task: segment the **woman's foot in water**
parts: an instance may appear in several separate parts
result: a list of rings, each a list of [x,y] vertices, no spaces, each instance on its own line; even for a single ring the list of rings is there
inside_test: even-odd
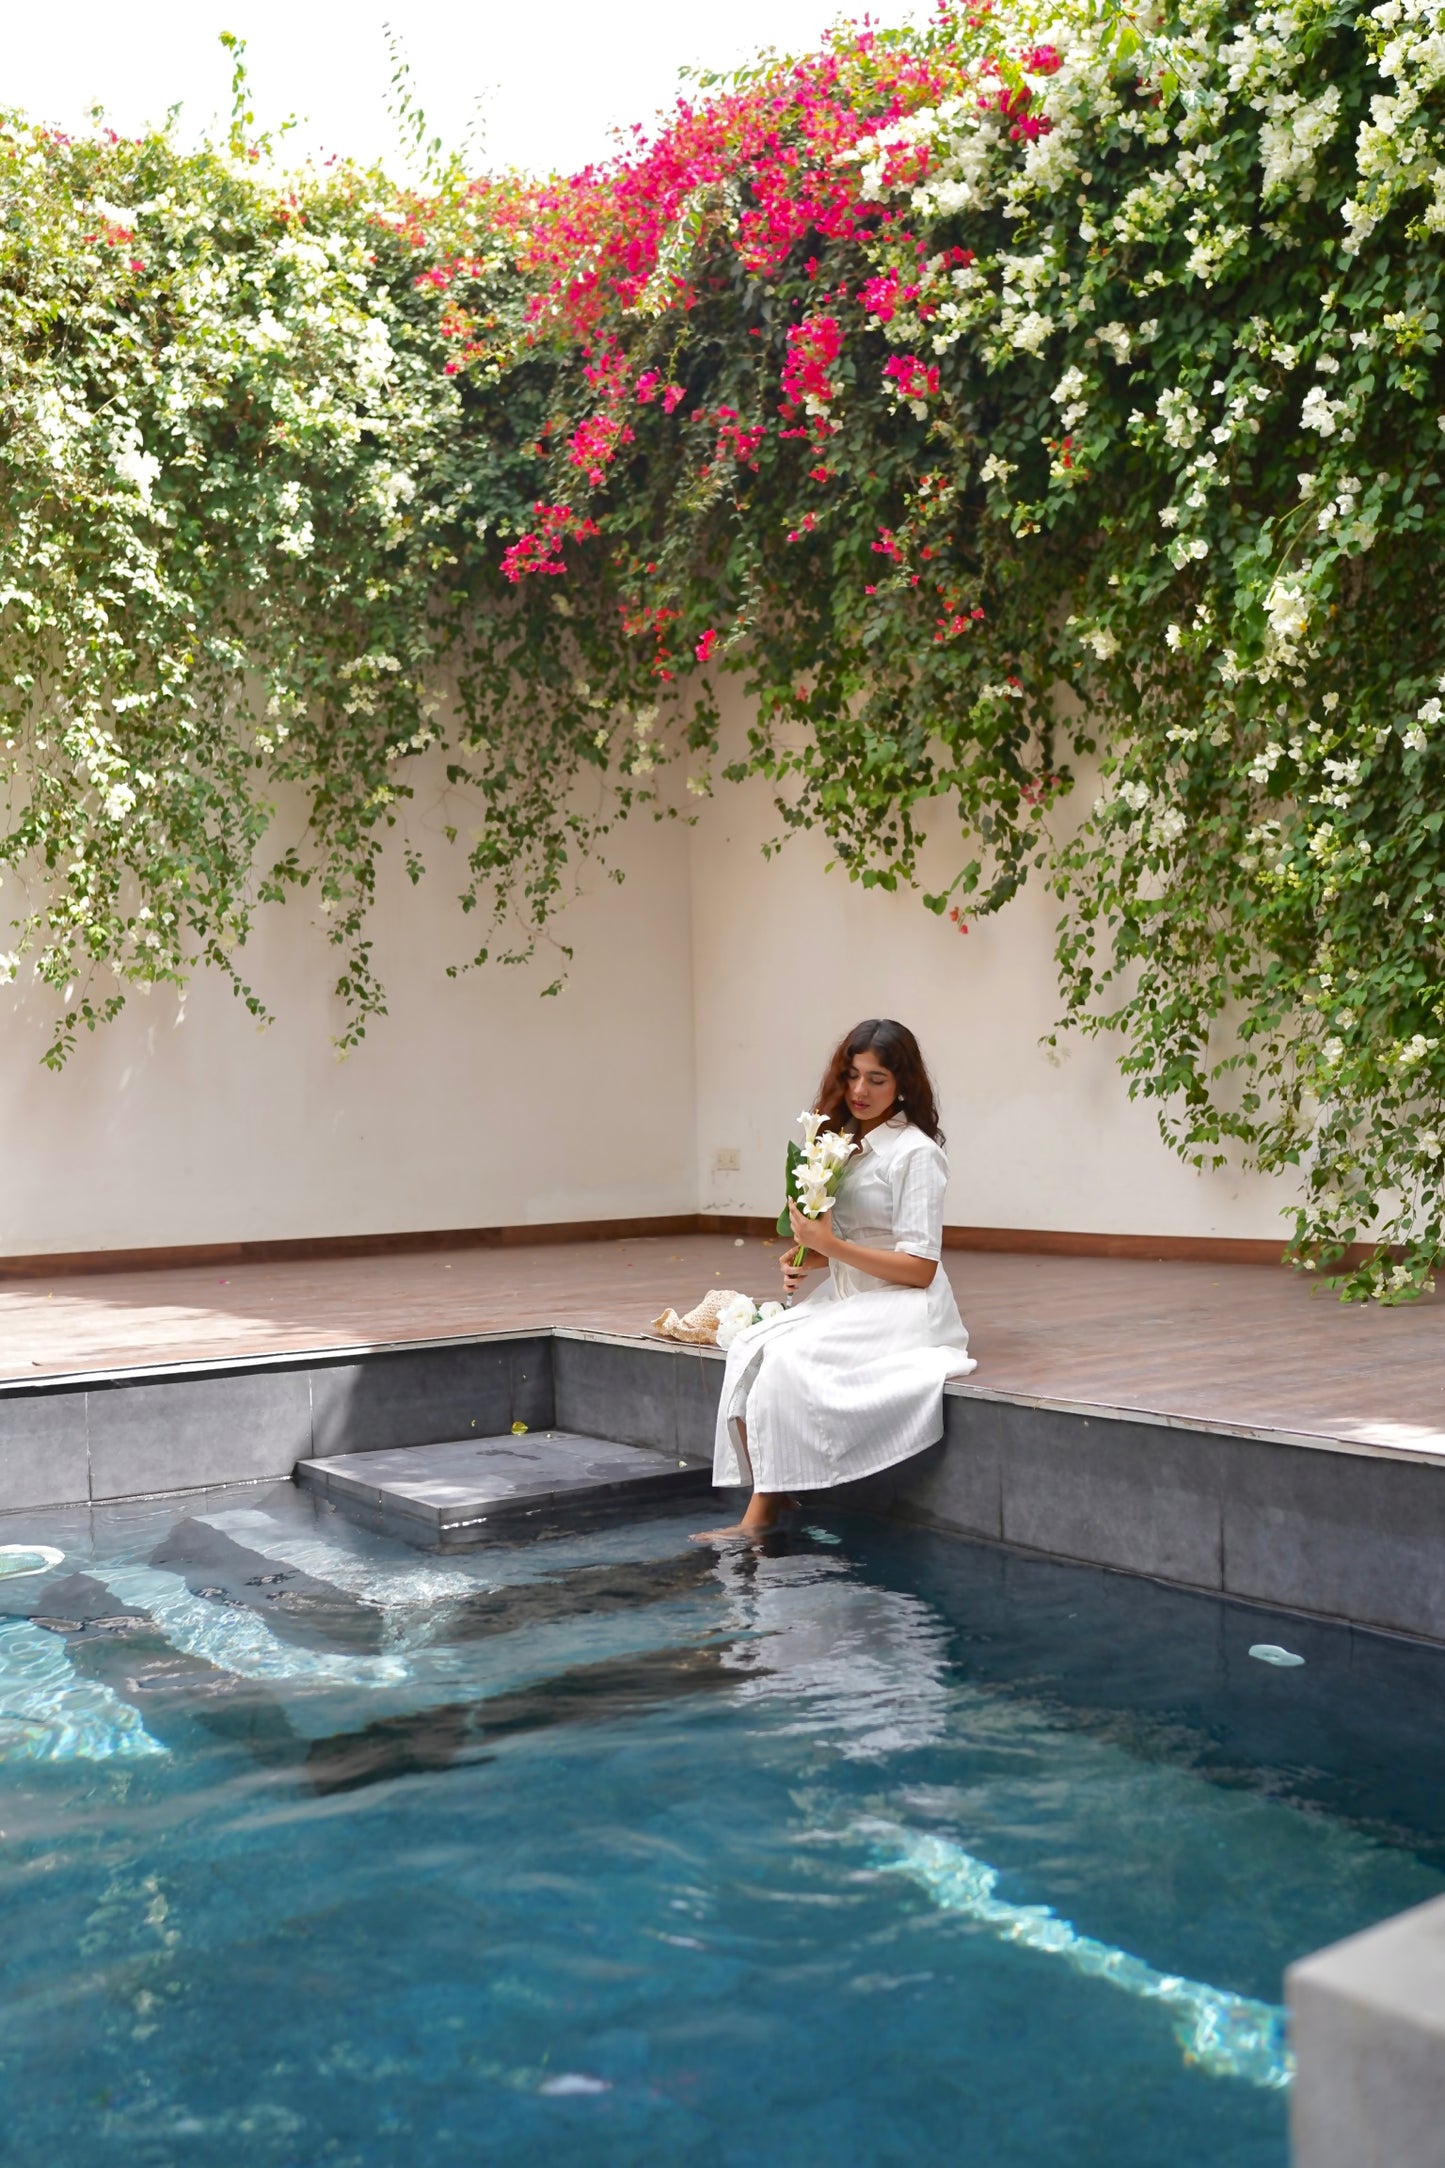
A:
[[[778,1525],[785,1510],[796,1507],[799,1500],[787,1494],[755,1492],[741,1521],[731,1526],[698,1532],[690,1540],[701,1542],[761,1537],[773,1531]]]

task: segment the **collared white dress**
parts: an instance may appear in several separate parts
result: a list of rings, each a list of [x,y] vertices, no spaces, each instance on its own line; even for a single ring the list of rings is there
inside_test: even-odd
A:
[[[943,1381],[975,1369],[950,1283],[941,1268],[925,1290],[894,1285],[833,1259],[826,1280],[791,1310],[739,1333],[728,1352],[715,1444],[714,1484],[727,1488],[751,1481],[764,1492],[818,1490],[880,1471],[922,1450],[943,1435]],[[846,1165],[832,1216],[833,1230],[849,1242],[939,1260],[947,1162],[941,1147],[899,1114],[864,1137],[861,1149]],[[747,1424],[746,1452],[737,1430],[739,1420]]]

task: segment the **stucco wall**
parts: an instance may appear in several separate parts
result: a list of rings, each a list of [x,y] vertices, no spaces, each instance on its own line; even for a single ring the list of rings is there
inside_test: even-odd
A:
[[[264,913],[243,961],[278,1020],[262,1033],[224,985],[200,974],[183,1004],[159,989],[81,1044],[58,1076],[37,1066],[47,1036],[39,1004],[17,987],[0,992],[0,1126],[7,1141],[0,1169],[0,1255],[505,1224],[689,1211],[696,1206],[687,854],[684,830],[639,823],[616,851],[629,876],[621,887],[596,874],[559,929],[577,952],[566,992],[539,1000],[556,958],[522,970],[491,966],[451,981],[444,967],[464,956],[477,922],[462,919],[444,860],[416,889],[391,865],[376,914],[377,960],[391,1008],[345,1062],[334,1056],[336,956],[296,903]]]
[[[1129,1102],[1107,1045],[1074,1041],[1055,1065],[1037,1043],[1057,1012],[1050,948],[1057,904],[1039,888],[963,937],[909,896],[866,891],[829,872],[822,840],[800,835],[770,862],[759,848],[779,827],[765,785],[722,786],[691,827],[640,822],[618,842],[624,885],[595,874],[558,930],[576,951],[566,993],[539,1000],[555,964],[445,978],[473,927],[460,916],[445,855],[417,890],[391,865],[376,913],[377,958],[391,1007],[348,1061],[335,1060],[334,955],[297,903],[262,915],[246,968],[278,1019],[262,1033],[222,984],[199,976],[185,1002],[159,991],[81,1045],[58,1077],[38,1067],[46,1020],[24,984],[0,991],[1,1255],[570,1220],[705,1210],[774,1211],[784,1142],[835,1037],[862,1013],[896,1014],[917,1029],[939,1082],[954,1172],[948,1217],[972,1226],[1276,1238],[1286,1197],[1258,1178],[1194,1174],[1163,1148],[1149,1107]],[[717,1154],[733,1151],[738,1171],[718,1171]]]
[[[966,935],[926,911],[916,895],[863,888],[827,866],[828,846],[816,833],[798,834],[770,861],[760,849],[781,827],[766,784],[721,787],[694,828],[691,868],[700,1201],[704,1210],[775,1210],[783,1142],[814,1089],[831,1044],[862,1015],[897,1016],[917,1033],[937,1082],[952,1169],[948,1219],[970,1226],[1284,1239],[1282,1185],[1232,1172],[1196,1173],[1166,1149],[1150,1105],[1130,1101],[1110,1044],[1072,1035],[1053,1059],[1039,1044],[1060,1012],[1051,949],[1060,906],[1038,881],[994,920],[974,923]],[[942,887],[957,861],[940,836],[930,855],[930,886]],[[718,1171],[715,1155],[734,1148],[740,1157],[738,1174]]]

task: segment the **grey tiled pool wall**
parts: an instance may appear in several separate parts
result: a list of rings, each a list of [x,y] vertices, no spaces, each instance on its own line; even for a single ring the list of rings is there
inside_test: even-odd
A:
[[[238,1365],[201,1365],[179,1372],[159,1371],[0,1385],[0,1510],[102,1501],[289,1476],[299,1460],[347,1452],[435,1442],[506,1431],[515,1420],[540,1429],[554,1423],[550,1339],[535,1336],[444,1343],[326,1357],[310,1355]]]
[[[1267,1605],[1445,1641],[1445,1466],[1123,1418],[949,1396],[942,1444],[855,1489],[870,1508],[1015,1546]]]
[[[852,1504],[973,1537],[1269,1605],[1445,1642],[1445,1469],[1404,1459],[1090,1411],[1033,1405],[969,1391],[945,1396],[945,1440],[916,1459],[840,1494]],[[559,1329],[551,1334],[473,1339],[123,1375],[13,1383],[0,1387],[0,1509],[98,1501],[285,1476],[303,1459],[501,1433],[517,1421],[673,1452],[708,1450],[723,1370],[717,1353]]]
[[[594,1434],[669,1451],[711,1450],[724,1363],[718,1351],[610,1340],[558,1332],[551,1341],[556,1424],[563,1429],[590,1428]]]
[[[945,1395],[945,1437],[924,1455],[834,1494],[856,1505],[990,1541],[1282,1608],[1445,1641],[1445,1469],[1400,1459],[960,1394]],[[700,1451],[712,1436],[722,1371],[718,1355],[557,1335],[553,1343],[557,1422],[634,1443]]]

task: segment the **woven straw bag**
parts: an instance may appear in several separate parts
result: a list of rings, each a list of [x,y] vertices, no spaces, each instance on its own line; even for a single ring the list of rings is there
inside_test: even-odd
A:
[[[742,1298],[733,1290],[711,1289],[695,1308],[682,1316],[670,1307],[652,1322],[652,1330],[662,1336],[676,1341],[698,1345],[716,1345],[718,1320],[726,1307]]]

